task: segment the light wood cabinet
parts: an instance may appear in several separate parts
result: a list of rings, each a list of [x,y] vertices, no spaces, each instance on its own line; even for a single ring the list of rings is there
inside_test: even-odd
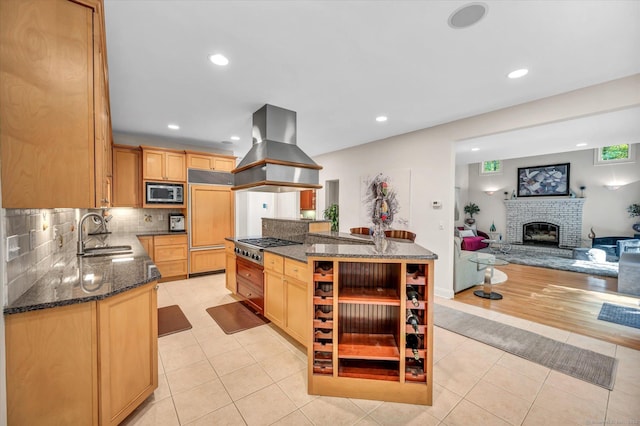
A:
[[[238,293],[237,292],[236,277],[236,256],[234,250],[235,246],[233,242],[229,241],[225,241],[225,284],[227,289],[234,294]]]
[[[159,181],[186,182],[186,154],[182,151],[163,149],[153,147],[141,146],[142,150],[142,166],[143,180],[150,181]]]
[[[5,316],[7,408],[7,421],[9,425],[66,424],[87,425],[98,424],[97,353],[96,304],[94,302],[9,315]]]
[[[100,425],[118,425],[158,387],[158,359],[157,298],[156,283],[152,283],[97,302],[99,330],[98,331],[100,356],[99,371]]]
[[[214,271],[224,270],[226,263],[226,255],[224,247],[219,249],[201,250],[194,250],[190,251],[190,260],[189,273],[191,274],[204,273]]]
[[[316,190],[306,190],[300,192],[300,210],[316,210]]]
[[[186,151],[187,165],[188,168],[208,170],[227,172],[231,172],[235,167],[235,157],[218,155],[198,152]]]
[[[103,300],[9,315],[5,317],[7,403],[7,420],[10,425],[62,424],[67,425],[97,425],[118,424],[157,388],[157,300],[156,283],[153,282]]]
[[[165,281],[186,278],[188,273],[187,265],[188,251],[187,234],[180,235],[170,235],[154,236],[154,254],[153,259],[162,276],[161,281]]]
[[[111,176],[110,154],[112,142],[109,105],[103,7],[102,0],[59,0],[39,1],[3,0],[0,18],[0,85],[0,113],[3,123],[0,127],[2,201],[4,208],[45,208],[64,207],[85,208],[106,207],[110,206]]]
[[[142,199],[141,192],[142,188],[141,177],[141,153],[138,147],[114,145],[113,152],[113,198],[112,207],[142,207]]]
[[[191,225],[190,234],[192,247],[198,247],[221,246],[225,244],[225,238],[233,235],[233,210],[232,193],[230,187],[226,186],[204,185],[192,185],[190,187],[190,205]]]
[[[307,338],[309,318],[307,304],[307,287],[306,283],[308,271],[307,264],[300,262],[271,253],[264,252],[265,300],[264,315],[284,331],[303,345],[307,345]]]
[[[152,236],[139,236],[138,239],[150,258],[154,261],[154,237]]]

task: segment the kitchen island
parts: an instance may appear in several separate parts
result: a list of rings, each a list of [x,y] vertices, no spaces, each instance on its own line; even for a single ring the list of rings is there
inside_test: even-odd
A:
[[[7,416],[9,424],[119,424],[158,387],[157,342],[157,282],[161,275],[134,234],[110,234],[93,238],[97,243],[113,246],[132,246],[126,253],[108,256],[79,257],[73,252],[64,253],[60,261],[22,296],[4,308],[6,342]]]
[[[428,405],[432,403],[433,328],[432,319],[435,253],[407,240],[387,239],[376,245],[371,237],[326,231],[306,233],[300,244],[264,248],[257,256],[264,259],[264,315],[285,332],[305,346],[308,353],[308,392],[312,394],[402,402]],[[229,260],[233,259],[233,238],[229,238]],[[233,278],[228,273],[227,282],[233,293]],[[283,234],[272,237],[287,238]]]

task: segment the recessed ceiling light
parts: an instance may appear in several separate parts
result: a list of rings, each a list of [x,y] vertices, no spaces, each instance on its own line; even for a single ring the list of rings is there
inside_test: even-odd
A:
[[[586,143],[579,143],[575,145],[577,146],[575,147],[581,147],[589,145]]]
[[[472,148],[471,151],[478,151],[481,149],[476,147],[474,148]]]
[[[389,119],[388,118],[387,116],[378,116],[377,118],[376,116],[376,121],[379,122],[385,122]]]
[[[452,28],[457,29],[461,29],[469,27],[480,21],[487,13],[487,5],[483,3],[475,2],[464,5],[457,9],[449,16],[448,25]]]
[[[240,137],[235,135],[234,135],[229,138],[233,141],[239,141],[240,139]]]
[[[520,78],[528,74],[528,69],[523,69],[514,70],[507,75],[507,77],[511,79],[515,79]]]
[[[229,61],[224,55],[220,54],[211,54],[213,55],[209,55],[209,60],[213,63],[220,66],[224,66],[228,65]]]
[[[180,128],[180,126],[176,124],[169,124],[167,127],[172,130],[179,130]]]

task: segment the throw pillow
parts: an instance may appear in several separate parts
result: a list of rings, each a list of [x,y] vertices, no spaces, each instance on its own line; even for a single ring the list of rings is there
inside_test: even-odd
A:
[[[472,236],[477,236],[477,231],[474,225],[473,227],[472,227],[466,224],[464,226],[464,230],[470,230],[472,231],[474,235]]]
[[[459,235],[461,238],[468,237],[474,237],[476,236],[473,232],[472,230],[461,230],[463,231],[459,231]]]

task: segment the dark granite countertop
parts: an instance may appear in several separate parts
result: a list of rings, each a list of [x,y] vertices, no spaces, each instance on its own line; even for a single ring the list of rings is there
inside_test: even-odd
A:
[[[149,231],[145,232],[137,233],[136,236],[155,236],[174,235],[187,235],[186,231],[173,232],[167,231]]]
[[[137,234],[126,234],[118,233],[94,236],[87,239],[86,247],[126,245],[130,245],[132,249],[130,253],[107,256],[83,257],[76,256],[75,251],[66,253],[62,261],[56,265],[17,300],[4,308],[4,314],[12,314],[104,299],[159,279],[162,276],[137,239]],[[154,233],[153,235],[162,235],[170,233]]]
[[[395,241],[391,239],[387,239],[382,247],[377,249],[375,245],[367,244],[368,245],[345,244],[313,244],[306,253],[307,256],[321,257],[370,258],[399,259],[416,260],[433,260],[438,258],[437,254],[414,243]]]
[[[306,263],[307,259],[306,253],[308,249],[312,246],[308,244],[302,244],[298,245],[294,245],[278,247],[267,248],[263,251],[279,255],[288,258],[301,262]]]
[[[291,217],[293,218],[262,218],[263,220],[274,221],[296,222],[296,223],[300,222],[305,223],[330,223],[330,221],[328,220],[305,219],[298,218],[295,218]]]

